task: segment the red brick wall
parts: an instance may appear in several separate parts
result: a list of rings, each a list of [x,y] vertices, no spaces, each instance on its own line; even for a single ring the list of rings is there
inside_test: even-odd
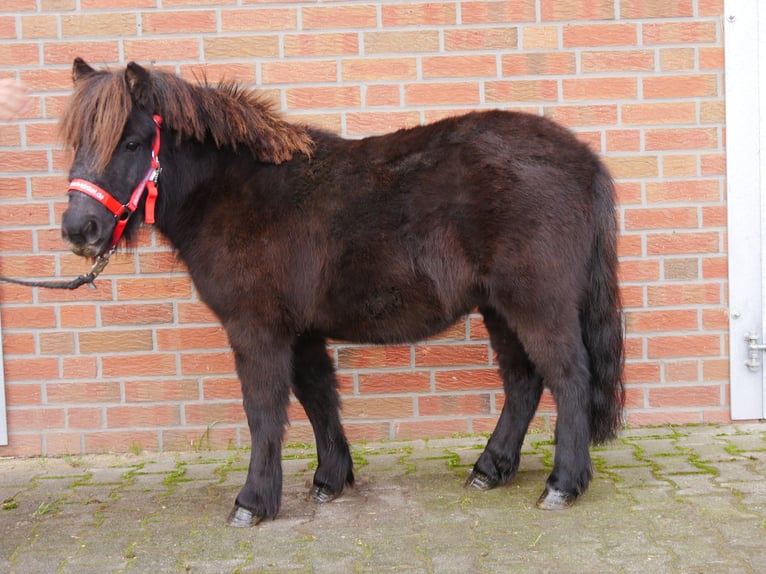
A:
[[[70,90],[70,64],[76,54],[95,64],[117,67],[132,59],[172,68],[185,77],[232,78],[267,89],[289,116],[356,137],[429,121],[465,110],[500,107],[545,114],[571,127],[605,157],[619,185],[621,275],[628,329],[628,422],[634,425],[728,420],[725,205],[724,197],[722,0],[539,0],[412,2],[370,2],[212,1],[208,5],[182,0],[137,0],[5,0],[0,8],[0,76],[19,78],[31,89],[33,105],[20,122],[0,123],[0,274],[19,276],[72,276],[86,271],[88,263],[66,252],[58,234],[69,158],[55,140],[56,118]],[[8,286],[0,288],[10,446],[0,448],[0,455],[194,447],[208,439],[212,446],[248,444],[233,363],[223,332],[199,300],[183,269],[161,237],[146,231],[137,249],[115,256],[97,289],[63,293]],[[502,404],[502,392],[480,317],[471,315],[440,336],[418,345],[379,348],[338,344],[332,350],[340,374],[346,426],[351,439],[383,439],[491,431]],[[292,405],[289,440],[311,440],[310,428],[299,406]],[[549,428],[556,410],[546,394],[534,426]]]

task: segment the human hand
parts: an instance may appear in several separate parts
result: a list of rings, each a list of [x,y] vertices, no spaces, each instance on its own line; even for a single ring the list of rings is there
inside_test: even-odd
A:
[[[26,90],[22,84],[10,78],[0,79],[0,120],[11,120],[16,118],[28,108],[30,103]]]

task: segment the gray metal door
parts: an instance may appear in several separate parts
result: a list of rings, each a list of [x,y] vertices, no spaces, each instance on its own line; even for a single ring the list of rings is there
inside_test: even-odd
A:
[[[764,261],[766,240],[766,207],[763,201],[766,189],[766,5],[760,0],[726,0],[724,16],[726,65],[727,191],[729,245],[730,351],[731,414],[733,419],[766,419],[764,352],[764,332],[766,305],[766,265]]]

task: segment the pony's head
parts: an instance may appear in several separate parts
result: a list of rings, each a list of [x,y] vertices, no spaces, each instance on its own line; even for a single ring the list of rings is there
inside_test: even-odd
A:
[[[60,128],[64,143],[74,151],[74,160],[70,170],[69,204],[62,217],[62,236],[74,253],[90,257],[101,255],[116,246],[122,236],[130,237],[142,220],[153,224],[154,182],[160,174],[161,140],[166,145],[178,145],[187,139],[233,150],[243,148],[250,151],[254,161],[277,164],[289,159],[296,153],[311,154],[312,141],[305,128],[287,123],[274,112],[271,105],[255,92],[243,89],[231,82],[216,86],[190,84],[174,75],[162,71],[146,69],[133,62],[121,71],[96,70],[78,57],[73,64],[74,92],[61,118]],[[162,194],[161,177],[158,184]]]

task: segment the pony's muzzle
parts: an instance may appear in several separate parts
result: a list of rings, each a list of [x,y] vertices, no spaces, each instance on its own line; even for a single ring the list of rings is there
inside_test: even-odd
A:
[[[63,213],[61,231],[63,239],[75,254],[87,257],[95,257],[99,255],[106,249],[109,238],[109,232],[99,220],[98,216],[87,214],[75,214],[70,208]]]

